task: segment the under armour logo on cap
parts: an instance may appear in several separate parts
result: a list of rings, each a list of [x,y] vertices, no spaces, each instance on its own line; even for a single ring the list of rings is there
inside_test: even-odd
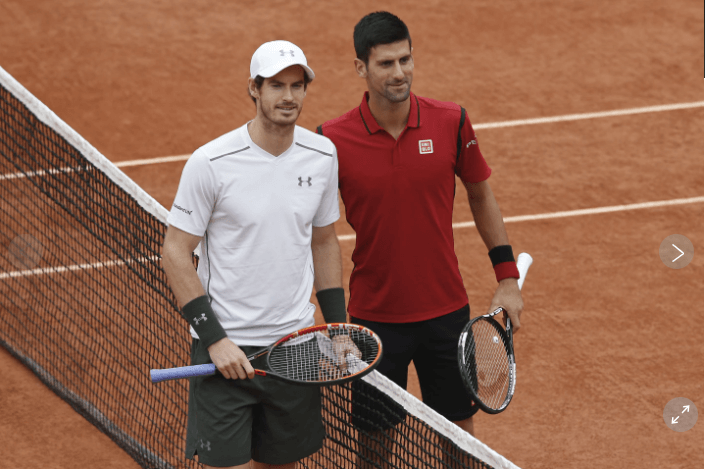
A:
[[[282,49],[281,51],[280,49],[280,55],[283,56],[284,56],[288,53],[290,53],[291,57],[295,57],[295,54],[293,50],[286,51]]]

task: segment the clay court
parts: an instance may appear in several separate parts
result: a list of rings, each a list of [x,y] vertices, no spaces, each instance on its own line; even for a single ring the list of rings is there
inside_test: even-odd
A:
[[[703,191],[703,6],[700,0],[628,0],[444,1],[272,2],[4,0],[0,5],[0,65],[167,209],[171,206],[186,157],[198,147],[253,118],[255,110],[245,89],[252,52],[264,41],[287,39],[302,47],[315,74],[299,124],[310,129],[357,106],[366,87],[353,70],[352,28],[363,15],[382,8],[398,14],[409,26],[414,45],[414,93],[463,105],[477,130],[480,147],[493,172],[490,182],[501,208],[514,252],[529,252],[535,260],[524,287],[525,309],[520,333],[515,337],[518,383],[512,405],[500,415],[476,415],[476,437],[522,468],[703,468]],[[126,453],[41,383],[30,370],[0,347],[0,441],[5,447],[1,468],[133,468],[139,466]],[[466,194],[458,181],[454,215],[456,252],[474,315],[485,312],[497,284],[483,244],[473,225]],[[691,430],[675,433],[664,424],[663,407],[676,396],[691,399],[701,417]],[[659,258],[659,244],[671,234],[685,235],[694,244],[694,260],[683,269],[669,269]],[[352,270],[353,232],[342,216],[336,227],[343,253],[345,284]],[[412,394],[420,395],[412,378]]]

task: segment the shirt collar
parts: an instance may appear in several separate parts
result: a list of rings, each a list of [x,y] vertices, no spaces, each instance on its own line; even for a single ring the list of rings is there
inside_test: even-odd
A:
[[[374,134],[382,129],[376,121],[371,112],[368,104],[369,96],[369,91],[366,91],[363,96],[363,99],[359,109],[360,114],[364,124],[369,134]],[[420,108],[417,97],[412,93],[410,93],[410,112],[407,124],[407,127],[416,128],[420,127]]]

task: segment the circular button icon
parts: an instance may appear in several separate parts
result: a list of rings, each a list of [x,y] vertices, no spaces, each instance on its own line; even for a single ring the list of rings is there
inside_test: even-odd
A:
[[[674,269],[680,269],[686,267],[692,260],[694,256],[694,247],[691,241],[685,236],[678,234],[672,234],[663,240],[659,248],[659,256],[663,263],[668,267]]]
[[[690,430],[696,424],[698,417],[698,412],[694,403],[689,399],[682,397],[678,397],[668,402],[663,412],[663,419],[667,426],[674,431],[679,432],[684,432]]]

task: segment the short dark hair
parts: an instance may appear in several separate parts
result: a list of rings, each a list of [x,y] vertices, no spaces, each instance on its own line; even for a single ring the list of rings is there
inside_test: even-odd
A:
[[[355,26],[353,36],[355,51],[358,58],[368,65],[370,51],[374,47],[381,44],[389,44],[404,40],[408,40],[411,48],[411,39],[409,31],[406,25],[400,18],[393,14],[385,11],[377,11],[369,14],[362,18]]]
[[[257,90],[259,90],[264,82],[265,78],[259,75],[254,78],[255,85]],[[307,88],[308,84],[312,82],[305,70],[304,71],[304,90],[308,89]],[[256,106],[257,101],[256,98],[251,95],[249,89],[249,84],[248,87],[248,94]]]
[[[257,75],[254,79],[256,89],[259,90],[264,82],[265,78],[259,75]],[[249,84],[247,90],[250,97],[255,104],[256,106],[257,101],[255,97],[250,94]]]

